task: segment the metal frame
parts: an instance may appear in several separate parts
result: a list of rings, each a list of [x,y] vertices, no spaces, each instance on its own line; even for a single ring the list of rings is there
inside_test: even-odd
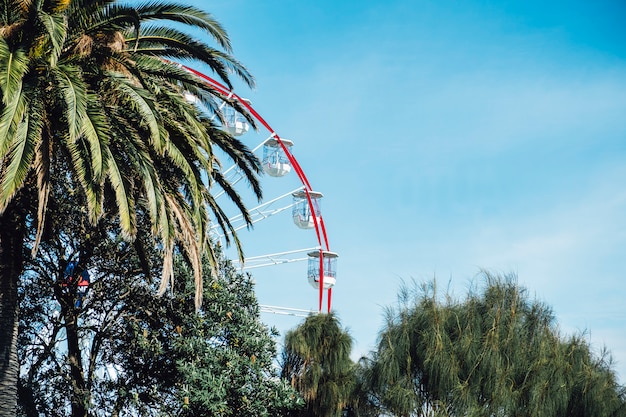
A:
[[[296,159],[282,140],[280,136],[272,128],[251,105],[250,102],[240,97],[221,83],[210,77],[196,70],[181,64],[176,64],[181,68],[196,76],[205,82],[213,88],[220,94],[230,99],[234,99],[247,110],[249,114],[253,117],[264,127],[271,133],[268,139],[275,139],[280,145],[282,149],[301,182],[309,204],[311,212],[315,212],[313,203],[310,194],[313,190],[304,172]],[[319,247],[320,255],[320,278],[319,301],[319,310],[321,313],[323,301],[323,252],[330,252],[328,238],[322,215],[318,216],[314,216],[314,226]],[[331,306],[332,288],[328,288],[327,293],[327,311],[330,312]]]

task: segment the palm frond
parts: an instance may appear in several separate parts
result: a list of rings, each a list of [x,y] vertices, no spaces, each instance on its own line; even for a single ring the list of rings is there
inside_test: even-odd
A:
[[[138,116],[139,124],[147,127],[149,133],[148,138],[158,153],[162,153],[165,147],[165,143],[161,134],[160,127],[161,123],[157,112],[154,105],[150,99],[146,90],[135,85],[125,76],[113,73],[109,75],[109,79],[105,84],[106,89],[120,100],[120,104],[129,110],[136,112]]]
[[[0,116],[0,160],[4,166],[3,158],[5,157],[10,146],[17,128],[22,121],[24,115],[25,105],[25,99],[24,95],[20,94],[8,103],[8,105],[4,107],[2,114]]]
[[[138,129],[136,125],[131,126],[125,116],[126,110],[120,114],[113,114],[115,126],[115,136],[125,138],[124,143],[124,151],[129,161],[137,175],[139,183],[143,184],[143,189],[135,189],[134,192],[141,195],[142,205],[146,206],[152,225],[154,234],[158,234],[158,228],[160,217],[163,213],[163,209],[164,199],[163,194],[164,190],[160,182],[159,174],[155,166],[155,163],[150,154],[150,148],[143,140],[143,136],[144,130]]]
[[[71,163],[72,169],[71,174],[76,180],[85,194],[87,207],[87,213],[90,221],[95,225],[103,212],[103,181],[96,182],[91,174],[92,172],[88,163],[89,157],[86,149],[81,145],[84,143],[69,140],[69,134],[59,135]],[[106,158],[109,153],[103,152],[103,165],[105,172],[107,163]]]
[[[215,181],[219,185],[229,198],[231,202],[235,204],[241,214],[243,219],[248,227],[252,225],[252,218],[240,195],[229,181],[223,176],[221,172],[217,170],[212,170],[211,176]]]
[[[105,163],[103,153],[103,147],[107,146],[109,142],[109,135],[111,131],[106,115],[103,113],[101,108],[91,103],[96,103],[96,97],[92,94],[88,93],[86,97],[89,104],[79,123],[81,128],[80,135],[87,144],[91,162],[90,167],[93,177],[92,182],[96,184],[100,184],[103,178],[105,167]]]
[[[200,172],[195,167],[193,162],[188,159],[188,153],[181,150],[177,145],[174,140],[169,140],[166,145],[166,150],[167,158],[184,176],[182,183],[187,187],[190,192],[189,195],[194,201],[197,204],[201,203],[198,197],[203,186]]]
[[[74,1],[68,14],[68,23],[70,39],[74,39],[82,34],[86,34],[92,36],[98,33],[113,32],[132,28],[135,33],[137,33],[141,24],[136,8],[131,6],[114,4],[115,2],[110,1],[92,2],[78,2]]]
[[[38,17],[47,31],[50,41],[52,44],[52,50],[49,56],[49,62],[51,67],[55,67],[63,49],[67,33],[67,27],[65,17],[59,13],[49,14],[42,10],[38,10],[39,15]]]
[[[207,65],[213,71],[232,89],[229,73],[234,73],[250,86],[254,87],[254,79],[244,66],[229,54],[211,47],[197,40],[185,32],[169,27],[153,27],[144,28],[139,39],[133,38],[131,34],[127,34],[127,42],[132,43],[138,43],[133,53],[142,54],[151,54],[156,56],[197,61]]]
[[[220,118],[222,116],[218,108],[223,102],[225,98],[209,84],[195,75],[184,69],[180,65],[164,60],[157,56],[143,54],[140,50],[139,53],[132,54],[132,60],[135,65],[132,70],[134,75],[141,79],[141,74],[153,76],[157,80],[166,80],[171,83],[176,83],[180,92],[188,92],[201,99],[202,103],[206,108],[209,115]],[[253,128],[256,128],[256,122],[238,102],[228,103],[239,112],[246,117]]]
[[[4,38],[0,37],[0,90],[2,93],[2,102],[4,106],[9,107],[21,90],[22,86],[22,81],[28,69],[28,57],[25,51],[19,48],[14,51],[10,49]]]
[[[244,251],[236,231],[226,214],[221,207],[210,194],[207,199],[208,205],[216,220],[220,229],[223,233],[226,245],[234,243],[240,263],[244,261]]]
[[[58,85],[63,102],[62,108],[65,114],[70,141],[76,141],[81,133],[82,127],[82,121],[86,119],[87,99],[87,87],[83,81],[80,69],[74,66],[62,64],[52,69],[52,74]]]
[[[104,149],[104,157],[108,162],[107,167],[107,178],[114,191],[116,204],[120,222],[120,226],[123,233],[127,238],[131,239],[135,236],[136,228],[134,205],[134,201],[129,189],[129,186],[120,166],[118,164],[114,155],[108,146]]]
[[[28,69],[28,56],[25,50],[21,48],[11,49],[4,38],[0,37],[0,88],[3,93],[3,103],[7,104],[7,98],[15,94],[19,89],[24,75]]]
[[[230,41],[226,32],[220,23],[212,17],[212,15],[202,10],[192,6],[161,2],[150,2],[138,6],[137,11],[142,21],[159,20],[165,20],[182,23],[187,27],[198,28],[211,35],[214,40],[223,48],[227,51],[231,53],[231,46]]]
[[[163,256],[162,272],[161,281],[158,290],[158,294],[162,295],[166,292],[168,287],[173,288],[174,280],[174,242],[172,241],[170,242],[164,243]]]
[[[166,202],[177,221],[179,229],[179,236],[190,261],[192,269],[194,273],[194,277],[196,293],[195,303],[198,310],[200,308],[202,300],[201,293],[202,295],[202,256],[201,249],[198,238],[195,232],[198,228],[191,219],[188,209],[185,205],[181,205],[179,200],[175,199],[173,193],[165,195]],[[215,270],[212,270],[213,276],[217,275]]]
[[[30,123],[30,112],[23,112],[24,118],[20,121],[14,134],[7,158],[3,163],[5,167],[0,185],[0,206],[3,210],[18,190],[22,187],[27,174],[30,170],[39,137],[38,132],[33,133],[30,128],[41,130],[41,121]]]
[[[31,103],[32,114],[31,119],[32,128],[29,129],[30,140],[36,142],[37,138],[41,137],[36,150],[36,156],[34,162],[34,167],[37,178],[38,199],[37,222],[37,229],[35,239],[31,251],[33,257],[37,254],[39,245],[42,239],[47,212],[49,197],[51,189],[50,173],[51,157],[52,152],[50,139],[48,135],[41,135],[44,123],[45,113],[42,103],[35,101]]]

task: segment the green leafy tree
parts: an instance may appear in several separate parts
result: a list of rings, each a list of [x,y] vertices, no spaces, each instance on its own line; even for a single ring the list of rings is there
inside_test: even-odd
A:
[[[121,240],[115,231],[116,223],[101,221],[98,230],[75,230],[76,234],[57,234],[42,241],[40,255],[29,262],[20,287],[21,308],[19,347],[20,354],[19,415],[24,417],[77,415],[104,416],[138,415],[147,416],[267,416],[281,414],[299,405],[299,397],[286,381],[278,377],[274,361],[276,357],[275,333],[260,322],[259,309],[251,277],[236,272],[228,261],[219,257],[218,276],[210,276],[210,268],[205,268],[204,306],[197,312],[194,305],[195,290],[191,278],[193,271],[178,257],[176,288],[160,297],[155,292],[158,282],[144,279],[141,264],[147,260],[157,270],[159,253],[155,249],[147,250],[142,261],[135,246]],[[61,281],[64,259],[87,249],[83,243],[86,235],[93,244],[89,249],[89,269],[92,279],[91,290],[79,308],[75,307],[76,289],[64,287]],[[63,216],[50,222],[55,226],[76,224],[81,211],[68,197],[54,203]],[[69,341],[72,332],[78,341]]]
[[[326,417],[340,416],[350,403],[354,382],[354,365],[350,357],[352,345],[352,339],[347,331],[343,330],[338,320],[333,313],[312,315],[308,316],[303,323],[286,334],[282,363],[282,376],[290,381],[292,386],[301,394],[306,404],[304,409],[291,413],[295,416]]]
[[[60,415],[87,416],[98,376],[94,373],[100,367],[103,344],[102,338],[116,337],[106,331],[124,312],[125,304],[121,301],[129,295],[130,284],[140,281],[146,267],[154,270],[153,276],[158,275],[159,253],[148,240],[150,236],[145,229],[133,244],[122,241],[115,218],[102,218],[95,228],[86,219],[79,200],[74,199],[65,185],[57,181],[50,203],[56,215],[47,222],[38,256],[27,260],[19,288],[21,314],[18,343],[21,375],[18,393],[22,413],[27,416],[44,415],[49,416]],[[74,277],[86,270],[91,270],[91,278],[96,282],[89,286],[94,296],[77,305],[79,291],[76,279],[69,283],[64,273],[68,262],[77,262]],[[139,228],[146,227],[141,222]],[[35,238],[33,230],[31,241]]]
[[[207,254],[211,266],[215,269],[216,262],[208,232],[211,218],[223,229],[233,231],[230,223],[208,189],[218,183],[248,220],[247,213],[241,199],[221,174],[212,146],[218,146],[239,166],[259,197],[260,190],[256,175],[259,169],[259,162],[244,145],[219,129],[209,116],[185,99],[186,94],[193,94],[211,111],[220,97],[213,89],[164,58],[197,62],[211,69],[228,85],[231,73],[252,84],[252,78],[245,68],[230,55],[230,43],[222,27],[208,14],[195,8],[163,2],[150,2],[133,6],[110,0],[6,0],[0,7],[0,221],[0,416],[14,415],[18,371],[17,351],[18,323],[18,281],[23,272],[26,236],[35,230],[30,250],[36,254],[52,211],[50,201],[57,180],[66,183],[92,226],[106,216],[115,216],[121,236],[138,242],[139,221],[148,223],[147,232],[155,236],[164,254],[160,290],[164,291],[173,278],[173,259],[176,248],[181,248],[193,268],[196,285],[196,306],[200,305],[202,290],[202,256]],[[201,30],[217,43],[217,49],[190,36],[181,27]]]
[[[481,291],[472,291],[462,303],[447,295],[441,297],[435,290],[435,285],[422,287],[416,294],[403,289],[398,307],[388,310],[387,323],[380,333],[378,348],[363,364],[370,391],[370,405],[378,406],[383,413],[400,416],[592,416],[626,416],[626,391],[617,382],[609,354],[605,350],[598,358],[582,336],[563,337],[558,331],[551,309],[543,303],[530,300],[525,289],[518,286],[514,277],[500,277],[485,273],[485,288]]]
[[[189,404],[185,406],[181,416],[272,416],[284,413],[301,405],[300,398],[285,379],[280,378],[275,364],[276,354],[274,338],[278,336],[275,330],[269,330],[260,322],[259,309],[253,290],[253,283],[250,276],[236,273],[230,263],[226,262],[221,267],[222,277],[211,280],[205,293],[206,305],[199,315],[191,315],[188,310],[176,330],[181,336],[175,340],[175,349],[178,358],[176,364],[177,370],[185,384],[182,391],[189,399]]]
[[[344,412],[343,416],[348,417],[376,417],[380,416],[380,408],[372,400],[372,396],[369,383],[369,378],[368,358],[363,357],[355,364],[354,371],[354,381],[348,404]]]

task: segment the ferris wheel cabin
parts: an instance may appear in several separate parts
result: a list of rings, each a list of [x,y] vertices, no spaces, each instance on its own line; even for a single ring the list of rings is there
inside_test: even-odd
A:
[[[229,133],[234,136],[240,136],[248,132],[250,125],[246,119],[242,114],[238,112],[232,107],[226,106],[227,107],[223,110],[224,120],[223,130],[227,131]],[[241,99],[250,105],[250,100],[246,99]]]
[[[311,202],[309,205],[309,199],[305,190],[301,190],[293,193],[293,204],[292,215],[294,223],[301,229],[310,229],[315,227],[315,217],[320,217],[321,213],[319,200],[323,197],[322,193],[313,191],[308,192]],[[312,205],[313,211],[311,208]]]
[[[314,288],[319,289],[320,287],[320,269],[323,268],[323,289],[328,289],[334,286],[336,282],[336,265],[338,256],[336,253],[327,251],[314,251],[308,253],[308,281]],[[320,262],[320,253],[322,257],[322,262]]]
[[[273,177],[281,177],[287,174],[291,171],[291,166],[281,144],[275,138],[270,138],[263,144],[263,158],[262,163],[264,172]],[[281,139],[282,144],[290,151],[293,144],[291,140]]]

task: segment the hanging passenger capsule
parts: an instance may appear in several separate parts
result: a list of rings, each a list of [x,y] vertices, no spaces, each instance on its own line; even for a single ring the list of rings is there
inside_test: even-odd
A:
[[[308,281],[314,288],[319,289],[320,287],[320,262],[320,254],[322,254],[323,282],[323,289],[328,289],[334,286],[336,282],[336,265],[338,256],[336,253],[327,251],[314,251],[308,253]]]
[[[246,119],[242,114],[238,112],[232,107],[227,105],[223,110],[224,122],[223,129],[229,133],[234,136],[239,136],[244,134],[249,131],[250,125]],[[248,104],[252,103],[247,99],[241,99]]]
[[[310,198],[310,205],[309,203],[309,199],[305,190],[300,190],[292,194],[294,203],[292,211],[293,222],[301,229],[310,229],[315,227],[315,217],[320,217],[321,213],[319,200],[323,197],[322,193],[313,191],[309,191],[308,194]]]
[[[263,158],[262,163],[264,172],[273,177],[281,177],[287,174],[291,171],[291,166],[288,158],[278,140],[271,138],[263,144]],[[281,142],[287,149],[290,152],[293,142],[289,140],[281,138]]]

